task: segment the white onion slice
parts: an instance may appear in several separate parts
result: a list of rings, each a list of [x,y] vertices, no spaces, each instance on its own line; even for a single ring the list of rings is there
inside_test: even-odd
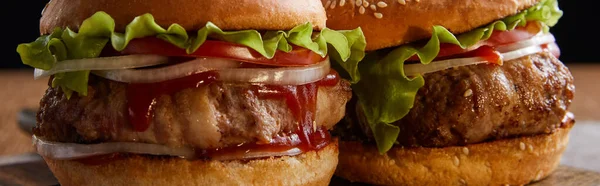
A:
[[[182,147],[178,148],[170,147],[162,145],[132,142],[110,142],[95,144],[84,144],[68,143],[52,142],[41,139],[34,135],[32,139],[33,141],[34,147],[38,154],[49,158],[63,160],[69,160],[113,153],[128,153],[154,155],[163,155],[174,156],[189,159],[197,159],[195,149]],[[285,151],[261,151],[259,150],[225,153],[209,158],[216,160],[233,160],[250,159],[267,157],[290,156],[301,154],[303,151],[298,148],[292,148]]]
[[[542,52],[543,50],[542,46],[536,45],[535,46],[531,46],[513,51],[504,53],[502,53],[503,59],[505,61],[507,61],[519,58],[524,56]]]
[[[254,151],[239,153],[227,153],[219,155],[220,156],[210,157],[212,158],[210,159],[223,161],[228,160],[250,159],[260,158],[267,157],[291,156],[299,155],[303,152],[301,149],[297,148],[291,148],[291,149],[284,151],[279,152],[275,151],[262,151],[264,152],[258,151]]]
[[[523,48],[532,46],[536,46],[544,44],[549,43],[555,42],[555,39],[553,35],[548,33],[548,34],[537,35],[529,39],[513,43],[494,47],[496,50],[502,53],[512,51]]]
[[[317,64],[303,67],[294,67],[272,68],[241,68],[221,70],[217,71],[219,74],[219,79],[226,82],[240,82],[261,83],[273,85],[300,85],[315,82],[324,78],[330,72],[330,62],[328,57],[325,60]]]
[[[426,65],[421,63],[413,64],[408,64],[404,65],[404,71],[407,76],[412,76],[420,74],[424,74],[438,71],[461,66],[472,65],[484,63],[488,63],[487,59],[480,57],[471,57],[467,58],[460,58],[444,60],[436,61],[430,63]],[[507,61],[519,58],[524,56],[533,54],[538,53],[543,51],[542,47],[538,45],[535,45],[509,52],[501,53],[503,61]]]
[[[67,72],[86,70],[104,70],[123,69],[144,67],[157,65],[162,64],[167,62],[168,58],[169,57],[157,55],[127,55],[125,56],[102,57],[96,58],[77,59],[71,60],[66,60],[58,62],[56,64],[53,68],[49,70],[35,69],[34,74],[34,78],[37,79],[48,76],[58,73]]]
[[[468,58],[460,58],[452,59],[437,61],[432,62],[428,64],[423,64],[419,63],[415,64],[408,64],[404,65],[404,71],[405,75],[410,76],[429,73],[438,71],[443,70],[454,67],[470,65],[485,63],[487,63],[486,58],[478,57],[470,57]]]
[[[154,83],[188,76],[192,74],[204,72],[213,70],[235,68],[239,67],[241,63],[236,61],[217,58],[198,58],[193,60],[177,64],[164,67],[149,69],[131,69],[117,70],[97,71],[93,71],[93,73],[110,80],[129,83]]]
[[[162,145],[131,142],[111,142],[95,144],[86,144],[66,143],[52,142],[43,140],[38,138],[34,135],[32,140],[33,140],[34,147],[39,154],[45,157],[56,159],[73,159],[87,157],[97,155],[101,155],[119,152],[123,152],[140,154],[161,155],[179,156],[185,158],[193,158],[195,155],[195,151],[190,148],[175,148]]]
[[[256,68],[238,68],[241,64],[241,62],[223,59],[213,58],[199,58],[194,60],[174,65],[152,69],[141,69],[139,70],[133,69],[98,71],[93,71],[93,73],[105,78],[116,81],[130,83],[154,83],[188,76],[192,74],[215,70],[219,75],[219,80],[226,82],[238,82],[261,83],[275,85],[300,85],[315,82],[323,78],[329,73],[330,67],[329,57],[317,64],[301,67]]]

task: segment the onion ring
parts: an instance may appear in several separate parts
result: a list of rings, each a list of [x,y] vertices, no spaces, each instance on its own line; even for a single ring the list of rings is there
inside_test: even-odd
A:
[[[217,58],[198,58],[194,60],[174,65],[159,68],[149,69],[129,69],[119,70],[91,71],[95,74],[111,80],[128,83],[155,83],[183,77],[193,74],[216,70],[220,81],[229,82],[239,82],[260,83],[274,85],[300,85],[315,82],[324,78],[330,72],[330,66],[329,57],[317,64],[300,67],[259,68],[239,68],[243,62]]]
[[[178,156],[184,158],[193,158],[195,155],[195,151],[191,148],[175,148],[162,145],[132,142],[110,142],[95,144],[84,144],[68,143],[52,142],[43,140],[34,135],[32,139],[33,141],[34,147],[38,153],[42,156],[55,159],[62,159],[66,160],[113,153],[119,152],[123,152],[140,154],[163,155]]]
[[[481,57],[471,57],[467,58],[459,58],[435,61],[428,64],[420,64],[422,63],[414,64],[408,64],[404,65],[404,72],[407,76],[411,76],[439,71],[455,67],[470,65],[480,64],[485,63],[489,63],[485,58]],[[507,61],[519,58],[524,56],[533,54],[538,53],[545,50],[539,45],[535,45],[504,53],[501,54],[504,61]]]
[[[48,76],[58,73],[67,72],[87,70],[103,70],[124,69],[144,67],[152,66],[162,64],[167,62],[168,58],[169,57],[157,55],[128,55],[124,56],[102,57],[96,58],[76,59],[70,60],[66,60],[57,62],[53,68],[49,70],[35,69],[34,74],[34,79],[37,79]]]
[[[159,68],[147,69],[131,69],[117,70],[95,71],[93,73],[100,76],[114,81],[130,83],[154,83],[188,76],[192,74],[215,70],[221,69],[236,68],[240,66],[242,62],[217,58],[198,58],[193,60],[177,64]]]
[[[218,70],[219,80],[227,82],[238,82],[261,83],[273,85],[299,85],[316,82],[324,78],[330,72],[330,65],[329,58],[326,58],[325,60],[317,64],[304,67],[294,67],[272,68],[238,68],[234,69]]]
[[[114,153],[129,153],[155,155],[165,155],[189,159],[196,159],[196,153],[194,149],[186,147],[180,147],[176,148],[158,144],[153,144],[134,142],[109,142],[94,144],[88,144],[66,143],[46,141],[33,135],[32,139],[34,147],[38,154],[44,157],[61,160],[70,160]],[[209,158],[216,160],[235,160],[261,158],[265,157],[292,156],[300,154],[304,151],[298,148],[292,148],[282,151],[256,150],[245,152],[226,152]]]

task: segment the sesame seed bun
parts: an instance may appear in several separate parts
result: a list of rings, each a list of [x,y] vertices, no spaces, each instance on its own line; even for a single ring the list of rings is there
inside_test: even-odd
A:
[[[366,50],[375,50],[383,48],[395,46],[430,37],[433,25],[441,25],[454,33],[462,33],[484,25],[494,21],[517,13],[538,3],[541,0],[487,0],[483,1],[471,0],[357,0],[322,0],[327,12],[327,27],[334,29],[352,29],[360,26],[363,31],[367,41]]]
[[[336,139],[324,148],[318,151],[313,151],[290,157],[289,156],[243,161],[214,161],[202,160],[190,161],[179,158],[133,155],[124,158],[111,161],[105,164],[95,165],[82,164],[76,161],[45,159],[48,165],[60,183],[65,186],[74,185],[328,185],[333,175],[338,159],[338,144]]]
[[[522,185],[545,178],[556,169],[568,142],[569,133],[574,121],[551,134],[546,134],[493,141],[463,146],[456,146],[440,148],[408,148],[394,147],[384,155],[379,154],[376,147],[372,145],[364,145],[358,142],[340,142],[340,157],[336,175],[354,182],[361,182],[382,185],[511,185]]]
[[[326,18],[324,9],[318,0],[243,0],[233,1],[211,0],[97,0],[90,1],[82,0],[52,0],[45,6],[40,23],[40,34],[48,34],[56,27],[68,27],[77,31],[82,21],[99,11],[105,11],[115,19],[116,25],[116,31],[123,32],[127,24],[132,21],[134,17],[147,13],[151,13],[158,24],[166,28],[173,23],[178,23],[187,30],[197,30],[205,25],[209,20],[224,30],[239,30],[246,29],[269,30],[286,30],[310,21],[317,29],[325,27]]]

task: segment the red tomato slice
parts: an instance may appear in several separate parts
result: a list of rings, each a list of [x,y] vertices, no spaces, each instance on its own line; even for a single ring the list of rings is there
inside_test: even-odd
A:
[[[509,31],[494,31],[490,37],[486,40],[479,43],[482,46],[490,46],[492,47],[500,45],[508,44],[528,39],[534,36],[541,30],[541,26],[535,22],[529,22],[526,26],[518,27],[513,30]],[[463,49],[457,45],[445,43],[441,43],[439,53],[436,59],[449,57],[468,52],[470,51],[466,49]],[[408,59],[410,61],[419,61],[418,57],[415,55]]]
[[[519,41],[528,39],[534,36],[541,31],[541,25],[538,24],[540,23],[534,22],[529,22],[526,26],[514,28],[516,29],[509,31],[494,31],[488,40],[485,41],[486,45],[490,46],[494,46],[508,44],[513,43]]]
[[[187,54],[185,50],[160,39],[153,37],[147,37],[131,40],[125,49],[119,53],[124,54],[155,54],[169,56],[205,57],[214,57],[234,60],[257,64],[277,66],[302,66],[316,64],[324,59],[321,56],[308,49],[296,46],[293,46],[293,50],[287,53],[282,51],[277,51],[272,59],[268,59],[249,47],[233,43],[222,41],[206,40],[193,54]]]

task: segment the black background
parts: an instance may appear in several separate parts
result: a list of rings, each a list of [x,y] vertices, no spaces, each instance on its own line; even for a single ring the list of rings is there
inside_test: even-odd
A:
[[[559,6],[564,11],[564,15],[556,26],[550,30],[555,36],[562,53],[560,58],[565,64],[578,63],[600,63],[600,59],[598,55],[600,51],[597,50],[600,34],[594,29],[598,27],[598,21],[600,9],[595,0],[559,0]],[[1,40],[4,59],[0,64],[0,68],[29,68],[20,62],[20,58],[16,52],[16,46],[20,43],[30,42],[35,40],[39,35],[39,21],[43,7],[47,1],[41,0],[9,0],[2,8],[2,18],[3,24]]]

